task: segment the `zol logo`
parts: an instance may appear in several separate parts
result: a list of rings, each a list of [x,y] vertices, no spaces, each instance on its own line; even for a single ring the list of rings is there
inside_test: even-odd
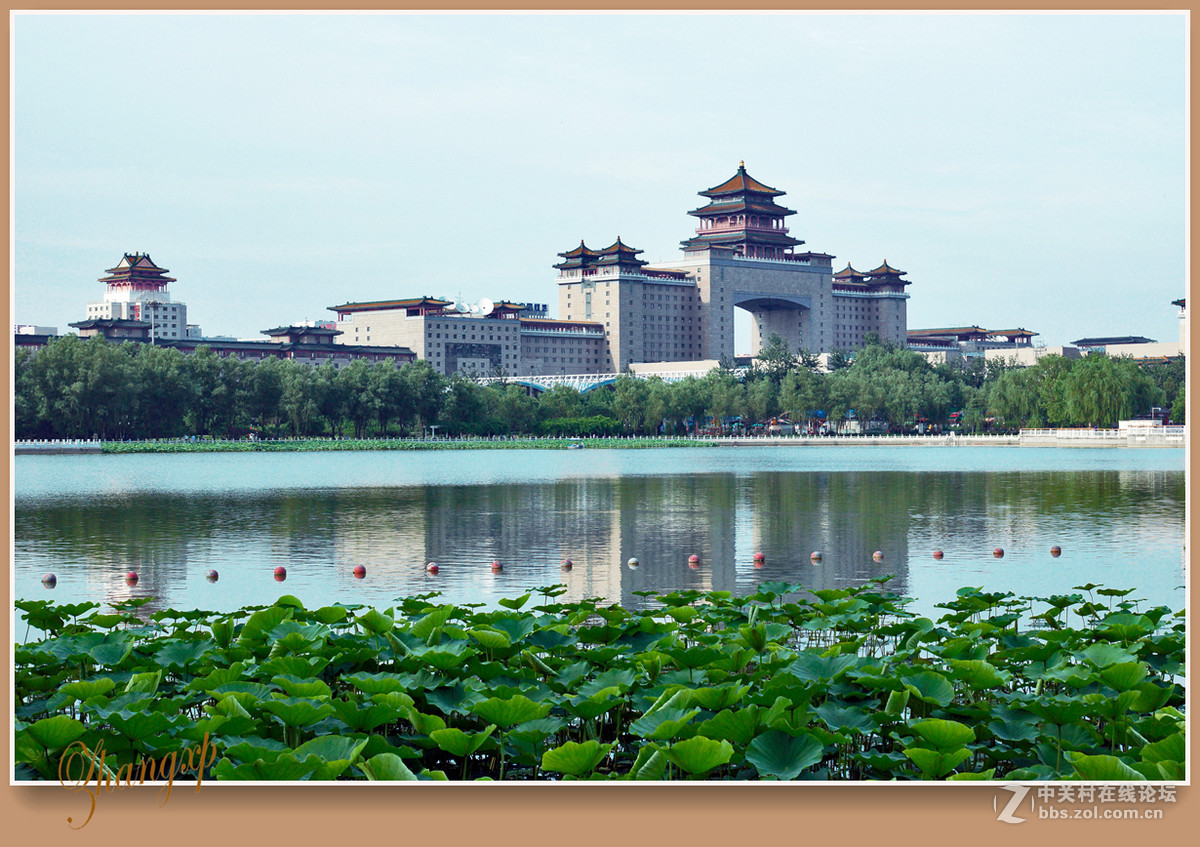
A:
[[[998,812],[997,820],[1007,823],[1016,824],[1024,822],[1025,818],[1014,815],[1030,790],[1028,786],[1016,784],[1002,786],[1006,790],[1012,792],[1012,796],[1003,810],[998,810],[998,797],[993,797],[993,809]]]

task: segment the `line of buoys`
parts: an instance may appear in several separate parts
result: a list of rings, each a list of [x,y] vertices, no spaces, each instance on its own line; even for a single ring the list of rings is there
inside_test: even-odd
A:
[[[360,564],[353,567],[353,574],[354,578],[359,579],[365,578],[366,574],[366,569],[364,565]]]
[[[125,576],[125,581],[127,585],[132,586],[137,584],[139,578],[136,571],[129,571]]]
[[[51,589],[55,587],[57,582],[56,574],[48,573],[43,576],[41,581],[44,586]]]
[[[218,581],[219,577],[218,573],[214,568],[206,573],[206,580],[209,582],[214,582]]]
[[[934,550],[932,555],[934,559],[939,560],[943,558],[944,554],[942,550],[938,549]]]
[[[1050,548],[1050,553],[1052,557],[1059,557],[1061,554],[1061,549],[1059,545],[1055,545]]]
[[[426,567],[426,571],[431,574],[436,574],[439,572],[439,568],[436,562],[430,561]]]

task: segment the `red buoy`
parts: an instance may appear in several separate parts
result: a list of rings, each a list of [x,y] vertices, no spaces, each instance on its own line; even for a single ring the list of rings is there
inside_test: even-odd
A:
[[[438,565],[434,562],[429,562],[426,567],[427,572],[431,574],[437,574],[439,570]]]
[[[503,566],[497,559],[491,563],[491,570],[494,572],[499,572],[503,570]]]
[[[823,557],[821,551],[815,551],[811,553],[810,558],[812,562],[821,562]]]
[[[274,575],[277,577],[286,577],[287,572],[285,566],[277,566],[274,570]]]
[[[756,561],[765,561],[765,555],[761,552],[755,552],[752,558]]]
[[[1004,550],[998,547],[993,549],[993,556],[996,558],[1002,558],[1004,555]]]
[[[43,576],[41,583],[48,588],[54,588],[57,581],[56,575],[52,573],[48,573]]]
[[[218,572],[215,570],[209,570],[206,574],[206,580],[210,582],[215,582],[218,580],[219,576]]]
[[[366,569],[364,565],[360,564],[353,567],[353,576],[358,579],[363,579],[366,575]]]
[[[934,559],[941,560],[944,554],[942,550],[935,550],[932,555]]]
[[[689,564],[698,564],[700,561],[700,557],[695,554],[691,554],[688,559]]]
[[[569,558],[567,558],[562,561],[561,568],[562,570],[567,571],[571,570],[573,566],[573,561]]]
[[[872,555],[873,560],[877,561],[881,561],[884,557],[882,551],[875,550]]]
[[[137,573],[134,571],[129,571],[125,576],[125,581],[127,585],[135,585],[138,581],[139,578]]]
[[[1061,548],[1057,545],[1053,545],[1050,549],[1051,556],[1058,558],[1061,554]]]

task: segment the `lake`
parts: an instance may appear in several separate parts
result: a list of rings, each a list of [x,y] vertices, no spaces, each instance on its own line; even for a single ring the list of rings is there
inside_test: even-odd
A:
[[[51,456],[14,457],[14,597],[106,602],[152,595],[149,610],[165,606],[226,611],[293,593],[310,606],[341,602],[386,607],[398,596],[437,591],[448,601],[486,604],[558,582],[569,587],[565,599],[596,597],[634,607],[645,605],[638,592],[691,588],[749,593],[763,581],[800,582],[811,588],[844,587],[891,574],[890,589],[916,598],[913,608],[927,615],[965,584],[1044,597],[1087,582],[1137,590],[1130,596],[1180,609],[1184,606],[1185,480],[1183,449],[812,446],[570,451],[520,450]],[[57,574],[57,588],[47,589],[39,582],[47,571]],[[141,576],[135,587],[124,582],[129,569]],[[287,567],[286,581],[274,580],[276,566]],[[362,580],[351,573],[361,563],[367,570]],[[438,562],[439,574],[425,572],[429,561]]]

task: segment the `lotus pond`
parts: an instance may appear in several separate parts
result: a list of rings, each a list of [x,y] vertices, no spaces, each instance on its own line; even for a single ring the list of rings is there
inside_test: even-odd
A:
[[[1185,778],[1183,613],[1162,605],[1140,610],[1127,591],[1083,583],[1068,594],[1037,598],[963,587],[928,618],[907,611],[910,600],[888,591],[885,579],[855,587],[806,591],[799,584],[763,583],[752,595],[684,590],[656,595],[654,608],[636,611],[594,600],[560,602],[561,585],[502,600],[498,609],[441,603],[436,593],[404,598],[388,609],[341,603],[309,609],[294,595],[229,613],[142,609],[147,599],[57,605],[45,600],[17,601],[28,637],[15,648],[15,759],[18,779],[58,780],[68,746],[103,749],[106,779],[128,780],[135,764],[208,743],[218,752],[204,779],[268,781],[327,780],[1137,780],[1180,781]]]

